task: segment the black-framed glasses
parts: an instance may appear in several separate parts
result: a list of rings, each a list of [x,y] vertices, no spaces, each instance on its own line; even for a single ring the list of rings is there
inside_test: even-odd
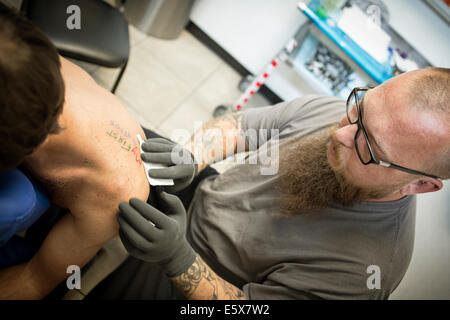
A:
[[[347,99],[346,110],[347,117],[350,124],[357,124],[358,128],[354,137],[356,151],[361,162],[365,165],[372,164],[376,164],[381,166],[388,167],[416,175],[421,175],[437,179],[441,179],[439,177],[401,166],[388,162],[377,159],[373,151],[372,145],[370,144],[367,132],[364,126],[362,118],[363,114],[363,109],[361,103],[362,98],[367,91],[373,88],[367,87],[355,87],[352,91]],[[356,105],[356,112],[353,110]],[[361,132],[363,133],[363,137],[361,136]]]

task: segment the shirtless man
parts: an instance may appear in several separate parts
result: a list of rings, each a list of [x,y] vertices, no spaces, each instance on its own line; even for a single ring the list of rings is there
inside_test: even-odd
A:
[[[67,277],[66,269],[70,265],[84,266],[92,259],[105,242],[117,235],[119,226],[117,220],[118,204],[133,197],[146,201],[150,190],[141,159],[136,135],[140,134],[145,140],[145,135],[139,124],[131,117],[118,98],[101,87],[83,70],[60,56],[60,76],[56,67],[58,56],[56,50],[41,32],[31,24],[4,6],[0,6],[0,73],[3,79],[7,79],[10,90],[14,90],[15,80],[22,85],[21,100],[30,96],[29,106],[49,94],[48,90],[65,93],[62,114],[55,118],[62,129],[58,134],[49,133],[44,142],[36,140],[33,152],[25,158],[16,159],[34,174],[50,192],[53,203],[68,210],[70,214],[65,214],[51,230],[36,255],[27,263],[0,270],[0,299],[39,299],[44,297]],[[16,115],[18,128],[28,125],[33,121],[27,111]],[[49,113],[56,108],[51,105],[51,110],[40,113],[39,125],[53,119]],[[12,101],[2,100],[3,113],[17,108]],[[30,141],[30,131],[22,131],[21,137],[14,141]],[[3,162],[1,171],[8,168]],[[2,149],[2,162],[6,157]],[[5,83],[0,83],[3,88],[8,88]],[[9,124],[14,115],[9,114]],[[14,79],[6,78],[12,74]]]

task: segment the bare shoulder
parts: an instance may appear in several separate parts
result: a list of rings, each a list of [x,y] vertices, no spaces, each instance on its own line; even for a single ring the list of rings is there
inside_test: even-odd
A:
[[[73,149],[82,151],[81,165],[90,169],[96,175],[92,180],[92,185],[107,190],[112,194],[122,195],[123,201],[129,196],[133,194],[137,197],[146,199],[149,190],[142,161],[140,157],[140,150],[137,138],[138,133],[145,139],[143,130],[137,121],[132,117],[118,97],[98,85],[87,75],[83,70],[71,69],[68,76],[71,80],[67,82],[66,95],[67,117],[71,120],[67,122],[68,130],[66,134],[71,139]],[[72,81],[78,79],[75,86]],[[65,80],[67,75],[62,73]]]
[[[48,143],[35,158],[32,164],[40,176],[52,186],[62,205],[69,209],[78,221],[94,232],[102,229],[108,234],[119,228],[115,217],[118,212],[118,206],[121,201],[127,201],[132,197],[147,200],[150,189],[140,155],[140,150],[137,138],[138,133],[145,139],[144,133],[138,122],[132,117],[119,99],[108,91],[98,85],[85,71],[62,58],[62,72],[66,87],[65,103],[60,123],[64,129],[60,134],[50,137]]]

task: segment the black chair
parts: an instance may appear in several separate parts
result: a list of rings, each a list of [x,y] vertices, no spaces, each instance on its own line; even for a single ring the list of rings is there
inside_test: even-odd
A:
[[[130,49],[128,24],[123,14],[118,10],[102,0],[33,0],[29,1],[23,0],[21,11],[48,35],[62,56],[110,68],[122,68],[110,92],[115,92],[127,65]],[[80,29],[69,29],[66,22],[73,13],[67,13],[67,8],[72,5],[77,5],[80,9]]]

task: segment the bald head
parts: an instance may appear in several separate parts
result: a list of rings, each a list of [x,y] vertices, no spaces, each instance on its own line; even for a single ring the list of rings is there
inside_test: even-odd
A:
[[[442,112],[442,116],[450,117],[450,69],[429,67],[425,69],[414,71],[406,74],[410,79],[410,84],[408,88],[410,98],[412,101],[412,105],[420,110],[425,109],[437,112]]]
[[[437,142],[439,143],[429,160],[422,169],[426,172],[430,172],[444,179],[450,179],[450,69],[432,67],[410,72],[403,74],[385,83],[387,88],[387,92],[397,91],[397,95],[388,94],[387,99],[395,100],[390,103],[404,103],[413,111],[418,112],[420,116],[419,120],[424,119],[429,119],[433,124],[436,130],[440,130],[440,135],[444,138],[440,141],[430,141],[430,143]],[[402,101],[398,101],[398,97],[402,97]]]

